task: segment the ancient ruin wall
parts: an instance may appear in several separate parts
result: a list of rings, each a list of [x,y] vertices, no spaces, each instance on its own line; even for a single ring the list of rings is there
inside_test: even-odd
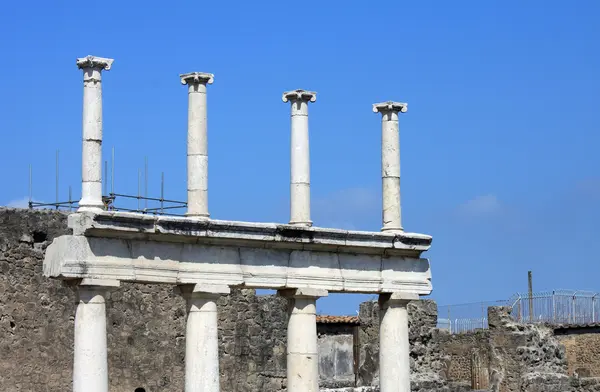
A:
[[[568,366],[568,374],[572,376],[576,375],[580,377],[600,377],[600,328],[571,328],[559,330],[555,334],[560,343],[565,347]]]

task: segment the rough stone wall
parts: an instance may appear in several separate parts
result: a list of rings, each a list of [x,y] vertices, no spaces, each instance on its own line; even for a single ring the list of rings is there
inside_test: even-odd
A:
[[[466,388],[471,388],[484,389],[489,387],[489,375],[490,359],[489,335],[488,331],[480,331],[457,334],[451,334],[444,332],[438,333],[439,344],[446,357],[444,365],[445,371],[445,376],[447,380],[457,386],[461,385]]]
[[[542,325],[519,324],[510,317],[510,307],[489,307],[488,315],[491,355],[491,390],[501,392],[561,392],[570,390],[565,351],[553,334],[551,329]]]
[[[73,334],[64,331],[73,330],[73,296],[71,291],[56,281],[50,281],[42,276],[42,262],[45,247],[53,238],[66,233],[66,216],[60,213],[44,212],[33,212],[0,208],[0,390],[5,392],[28,391],[67,391],[71,386],[72,344]]]
[[[0,392],[42,392],[71,390],[73,329],[75,306],[75,293],[59,281],[43,278],[42,265],[45,248],[55,237],[68,233],[65,214],[49,211],[34,211],[0,208],[0,325]],[[107,330],[110,385],[110,392],[132,392],[139,387],[145,388],[146,392],[179,392],[183,390],[185,313],[184,300],[174,293],[172,286],[130,284],[125,283],[107,297]],[[279,392],[285,387],[285,348],[286,344],[287,304],[285,299],[269,296],[257,297],[252,290],[236,290],[230,295],[219,300],[220,371],[223,392],[248,391]]]
[[[578,375],[580,377],[600,377],[600,331],[597,330],[592,333],[587,333],[583,331],[579,331],[572,333],[567,331],[556,335],[560,343],[565,347],[568,366],[568,376]]]

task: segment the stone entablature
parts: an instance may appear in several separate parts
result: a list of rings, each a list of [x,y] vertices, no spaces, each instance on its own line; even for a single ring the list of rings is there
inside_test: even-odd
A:
[[[419,255],[430,247],[431,237],[422,234],[354,231],[280,224],[195,219],[175,217],[157,217],[125,212],[86,212],[69,215],[69,226],[75,235],[58,237],[48,248],[43,270],[46,276],[65,279],[82,279],[86,278],[173,284],[221,285],[273,289],[312,287],[332,291],[372,293],[389,293],[401,291],[425,295],[431,293],[431,274],[428,260]]]

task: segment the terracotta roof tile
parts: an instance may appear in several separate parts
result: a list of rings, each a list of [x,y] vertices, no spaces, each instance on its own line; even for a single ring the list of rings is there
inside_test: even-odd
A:
[[[342,324],[360,324],[360,320],[358,316],[339,316],[321,315],[317,315],[316,320],[317,323],[326,324],[331,324],[335,323]]]

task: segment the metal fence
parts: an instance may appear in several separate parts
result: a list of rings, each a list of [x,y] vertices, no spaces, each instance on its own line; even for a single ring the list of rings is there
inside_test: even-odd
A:
[[[504,301],[493,301],[454,305],[447,305],[438,307],[438,328],[446,330],[452,333],[462,333],[488,328],[487,311],[488,306],[512,306],[511,314],[515,320],[525,323],[574,324],[580,325],[600,322],[600,303],[598,299],[599,293],[586,291],[564,290],[533,293],[530,297],[529,293],[517,293],[508,300]]]
[[[600,305],[598,299],[599,293],[584,291],[562,290],[555,291],[535,293],[531,296],[518,293],[512,298],[512,316],[517,320],[521,322],[543,322],[553,324],[584,324],[595,323],[599,321]]]
[[[438,328],[446,330],[452,333],[459,333],[488,328],[487,309],[491,306],[503,306],[510,305],[509,301],[501,300],[503,301],[491,301],[440,306],[438,308],[438,317],[437,324]]]

